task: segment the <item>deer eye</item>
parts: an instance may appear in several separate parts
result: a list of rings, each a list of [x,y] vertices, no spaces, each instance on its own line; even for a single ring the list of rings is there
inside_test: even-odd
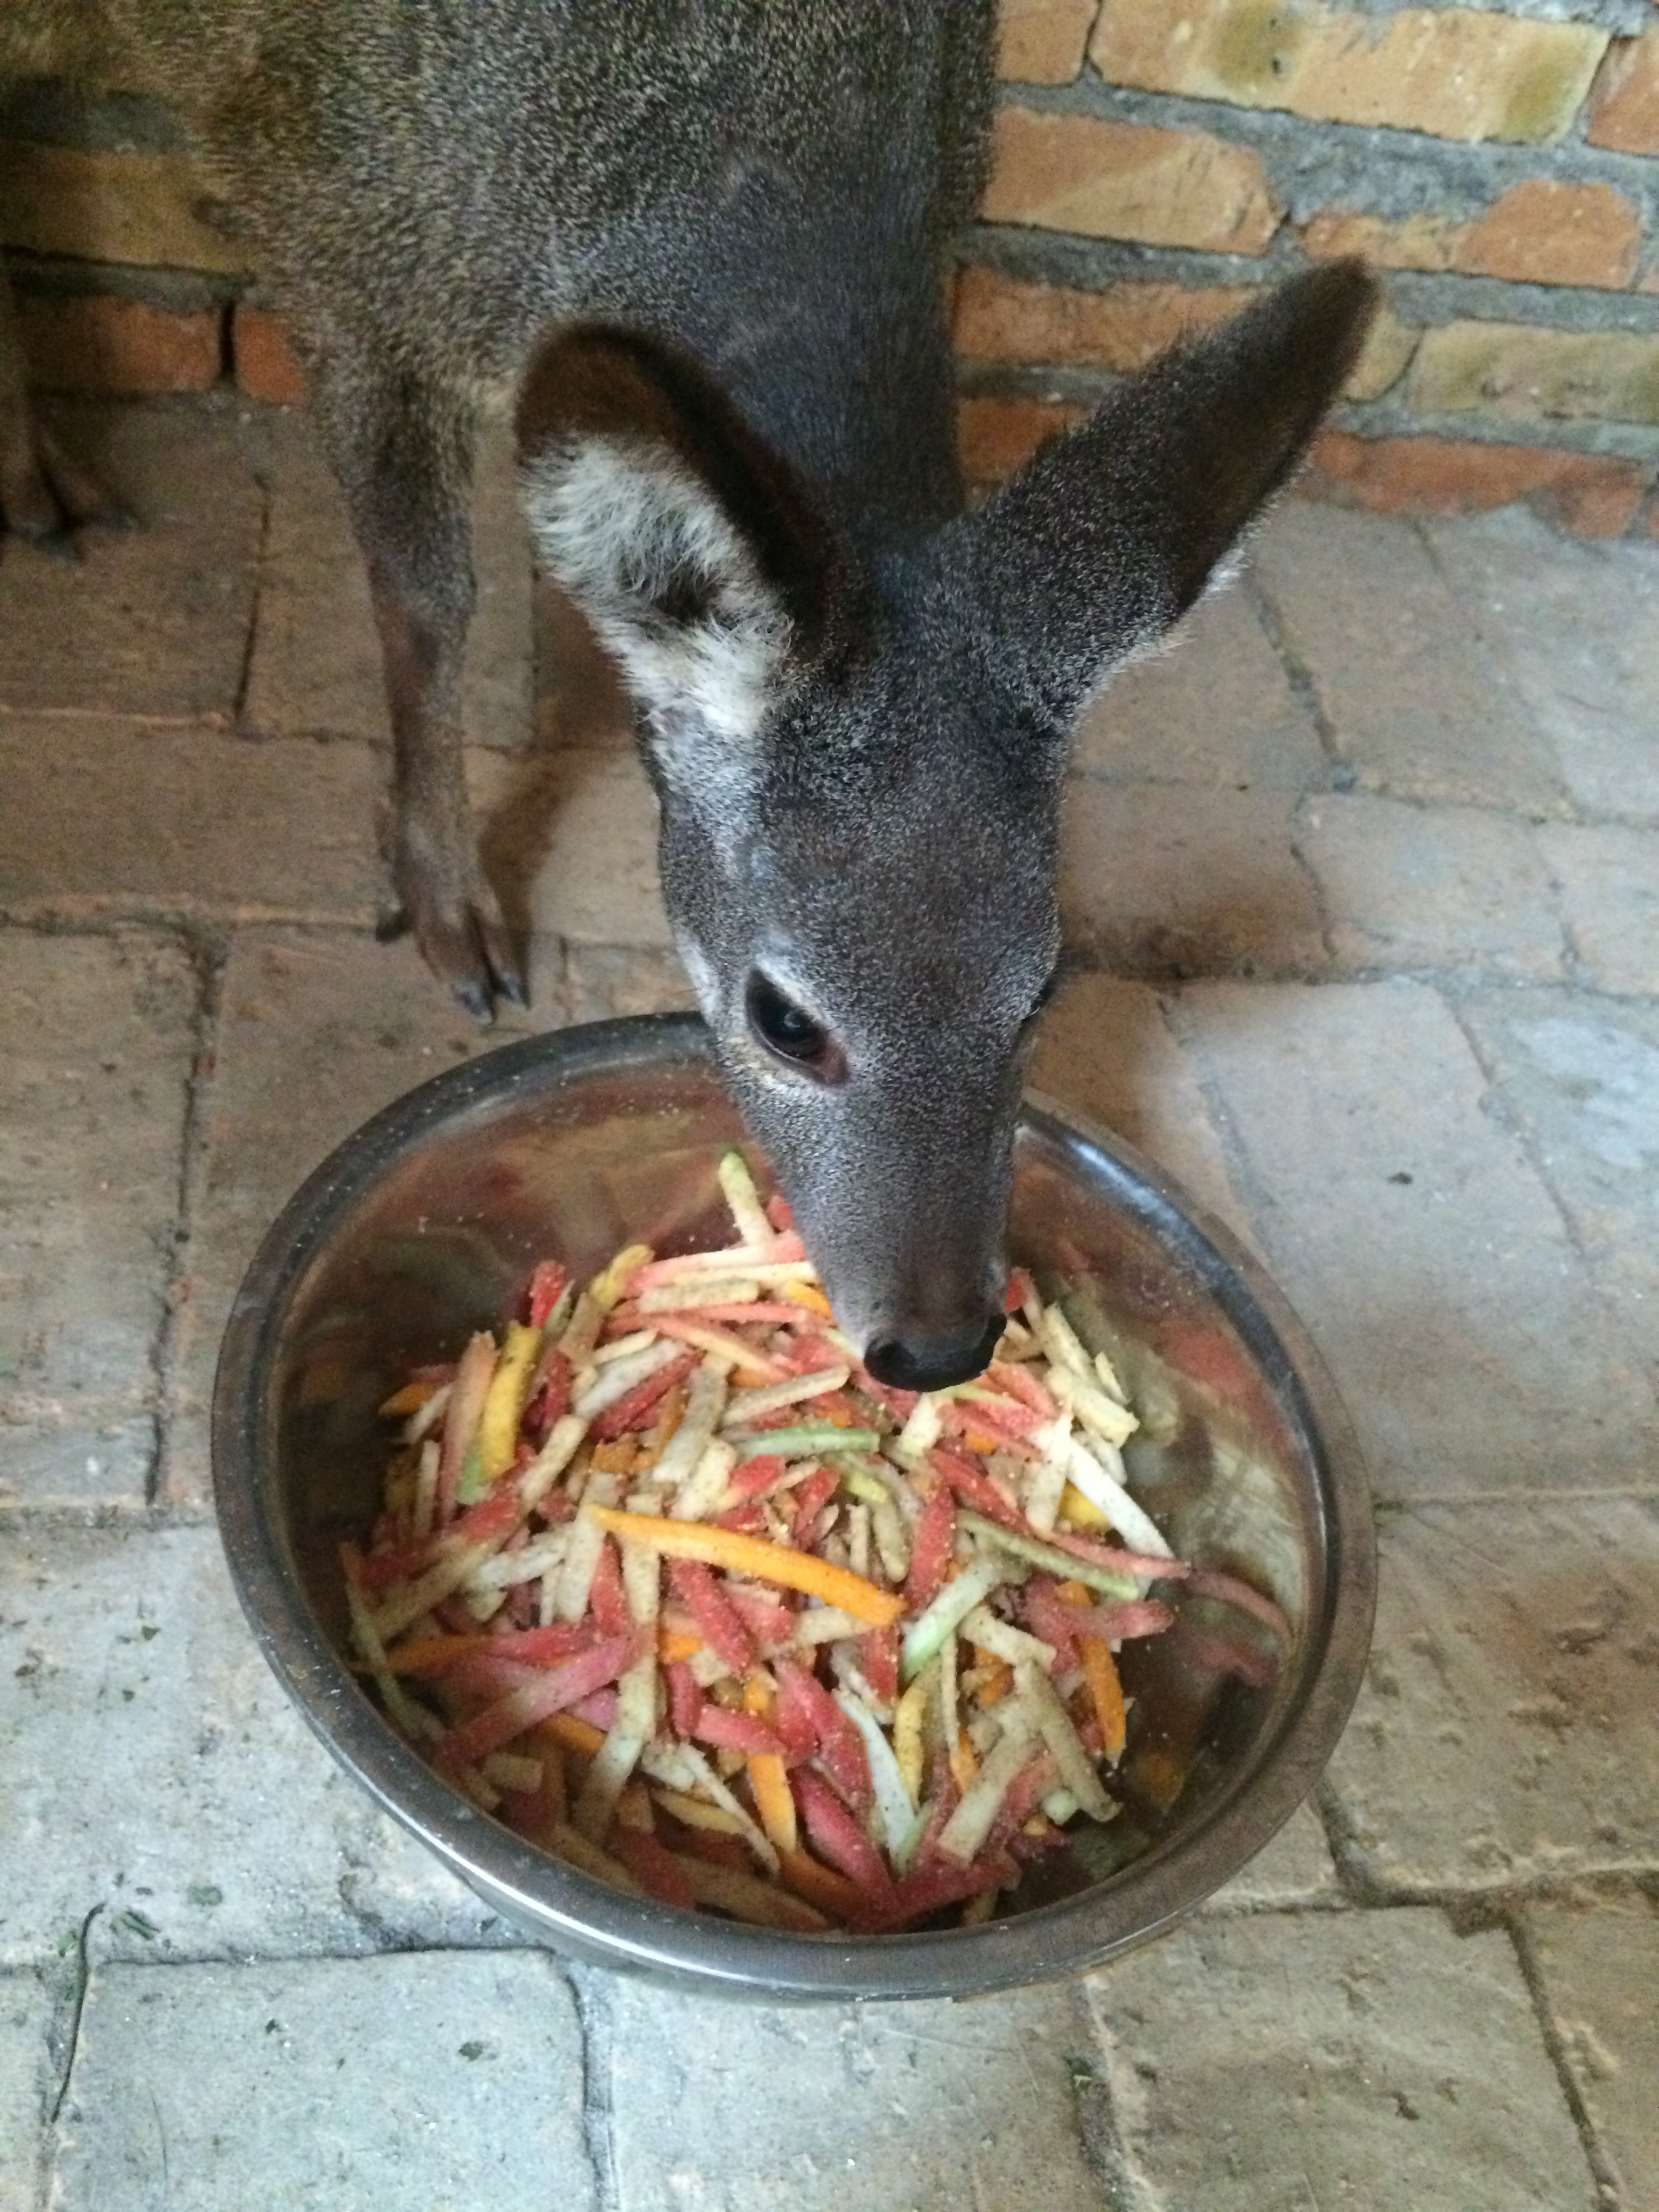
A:
[[[757,1038],[775,1054],[828,1080],[836,1080],[845,1072],[842,1054],[824,1027],[758,971],[750,975],[744,1005],[750,1024]]]

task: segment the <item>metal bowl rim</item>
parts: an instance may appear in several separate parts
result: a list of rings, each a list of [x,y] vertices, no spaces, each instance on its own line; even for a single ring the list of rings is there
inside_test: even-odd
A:
[[[1322,1361],[1283,1294],[1235,1236],[1138,1149],[1044,1094],[1028,1093],[1021,1121],[1064,1151],[1092,1154],[1133,1204],[1132,1215],[1182,1265],[1207,1250],[1206,1286],[1251,1349],[1273,1342],[1320,1479],[1327,1587],[1322,1621],[1310,1624],[1299,1666],[1299,1695],[1193,1827],[1172,1833],[1103,1885],[980,1929],[833,1940],[774,1933],[636,1900],[562,1865],[467,1805],[396,1735],[363,1692],[314,1616],[268,1497],[264,1402],[278,1325],[299,1283],[325,1247],[329,1230],[434,1129],[586,1074],[679,1061],[714,1072],[708,1033],[698,1016],[665,1014],[578,1025],[517,1041],[438,1074],[389,1104],[338,1146],[296,1191],[263,1238],[238,1291],[222,1342],[212,1399],[211,1455],[218,1525],[234,1589],[262,1652],[316,1735],[384,1808],[510,1917],[559,1948],[706,1989],[775,2000],[969,1996],[1087,1972],[1182,1918],[1247,1863],[1303,1802],[1326,1764],[1351,1711],[1368,1656],[1375,1601],[1376,1558],[1369,1486],[1353,1431]]]

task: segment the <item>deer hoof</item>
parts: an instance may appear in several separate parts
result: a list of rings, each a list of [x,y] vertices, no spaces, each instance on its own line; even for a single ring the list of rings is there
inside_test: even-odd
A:
[[[376,933],[383,940],[411,929],[426,963],[482,1026],[492,1023],[498,1002],[527,1008],[529,995],[518,951],[495,896],[475,862],[464,871],[465,880],[453,890],[424,882],[401,881],[402,913],[382,921]]]

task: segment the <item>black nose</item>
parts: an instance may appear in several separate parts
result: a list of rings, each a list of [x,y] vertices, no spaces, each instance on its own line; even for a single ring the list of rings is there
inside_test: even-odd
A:
[[[1000,1315],[971,1334],[935,1338],[884,1338],[871,1343],[865,1355],[865,1366],[874,1379],[889,1387],[915,1391],[941,1389],[979,1376],[989,1364],[1005,1326]]]

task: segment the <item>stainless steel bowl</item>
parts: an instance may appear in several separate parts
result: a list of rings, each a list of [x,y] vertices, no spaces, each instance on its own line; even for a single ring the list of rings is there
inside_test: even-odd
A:
[[[1368,1650],[1376,1577],[1368,1490],[1347,1421],[1320,1362],[1284,1301],[1236,1242],[1130,1149],[1052,1104],[1029,1103],[1020,1125],[1011,1244],[1018,1259],[1092,1285],[1098,1325],[1154,1419],[1130,1458],[1136,1486],[1183,1555],[1270,1591],[1294,1624],[1293,1644],[1270,1684],[1253,1687],[1215,1662],[1224,1619],[1209,1601],[1186,1605],[1172,1633],[1124,1650],[1126,1683],[1152,1722],[1127,1769],[1132,1814],[1032,1874],[1005,1916],[978,1929],[853,1939],[788,1937],[622,1895],[544,1855],[453,1793],[393,1734],[349,1669],[337,1542],[370,1522],[386,1443],[374,1409],[413,1364],[454,1355],[471,1329],[500,1322],[536,1259],[553,1251],[586,1269],[634,1237],[671,1249],[723,1230],[713,1164],[741,1128],[716,1079],[701,1023],[665,1016],[577,1028],[516,1043],[438,1077],[370,1121],[309,1179],[269,1232],[240,1288],[222,1348],[214,1401],[213,1453],[219,1521],[233,1575],[256,1638],[308,1722],[346,1769],[509,1923],[562,1952],[697,1988],[776,2000],[964,1996],[1082,1972],[1159,1932],[1197,1905],[1263,1846],[1316,1782],[1348,1715]]]

